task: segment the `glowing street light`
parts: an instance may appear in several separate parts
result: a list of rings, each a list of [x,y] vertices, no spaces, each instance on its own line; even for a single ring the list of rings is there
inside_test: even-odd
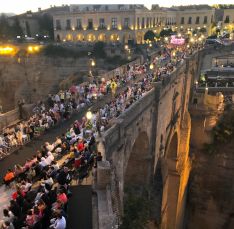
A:
[[[33,47],[31,46],[29,46],[28,49],[29,52],[33,52]]]
[[[191,43],[194,43],[195,41],[194,37],[193,39],[192,37],[190,40]]]
[[[14,54],[15,50],[13,47],[5,46],[7,47],[0,47],[0,55],[10,55]]]
[[[27,49],[28,52],[31,53],[38,52],[39,50],[39,46],[29,46]]]
[[[89,110],[86,114],[86,118],[89,120],[91,120],[93,116],[92,112],[90,111]]]
[[[154,66],[152,62],[149,67],[151,71],[152,69],[153,71]]]
[[[92,58],[91,62],[91,66],[94,67],[96,64],[94,60]]]

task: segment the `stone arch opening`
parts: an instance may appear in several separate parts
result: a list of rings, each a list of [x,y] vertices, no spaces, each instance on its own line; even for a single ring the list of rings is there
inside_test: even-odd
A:
[[[110,39],[111,42],[116,42],[120,40],[118,39],[120,39],[118,34],[111,34]]]
[[[137,35],[136,40],[137,44],[142,44],[143,42],[143,38],[144,34],[142,32],[138,32]]]
[[[106,35],[104,33],[101,33],[100,35],[99,33],[98,40],[99,41],[105,42],[107,39],[106,40]]]
[[[56,39],[57,42],[60,42],[61,40],[60,36],[61,35],[57,34]]]
[[[94,34],[88,34],[87,37],[87,41],[89,42],[93,42],[97,39],[96,38]]]
[[[163,177],[161,165],[161,160],[159,159],[157,163],[153,179],[152,196],[152,204],[151,209],[152,215],[151,217],[154,223],[157,227],[159,227],[161,220],[162,201],[163,199]]]
[[[143,186],[147,184],[149,180],[150,169],[151,161],[149,157],[149,140],[146,132],[141,132],[136,139],[132,148],[129,159],[128,158],[127,166],[124,173],[124,185],[125,187],[138,186]]]
[[[78,41],[84,41],[84,35],[82,34],[77,34],[76,39]]]
[[[69,41],[73,41],[73,37],[72,34],[67,34],[66,36],[66,40]]]
[[[172,171],[176,171],[176,163],[178,150],[179,144],[178,139],[178,135],[176,131],[169,140],[166,145],[165,158],[165,159],[167,163],[168,170]]]
[[[124,36],[124,42],[126,45],[129,41],[133,40],[133,39],[130,33],[125,33]]]
[[[178,149],[179,145],[178,135],[176,131],[169,140],[166,149],[165,157],[163,159],[164,163],[163,164],[162,170],[163,174],[163,195],[162,199],[161,218],[161,227],[162,229],[171,228],[175,228],[176,223],[177,209],[178,200],[180,183],[180,177],[176,170],[177,157],[179,148]]]

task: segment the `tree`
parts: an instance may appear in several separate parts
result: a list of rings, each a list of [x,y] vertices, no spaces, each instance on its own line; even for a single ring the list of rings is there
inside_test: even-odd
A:
[[[30,27],[28,21],[26,21],[26,30],[27,36],[31,37],[31,32]]]
[[[172,32],[172,29],[163,29],[162,31],[161,29],[160,36],[161,37],[170,36]]]
[[[145,34],[144,36],[144,40],[147,41],[147,40],[152,41],[154,41],[155,37],[155,34],[152,30],[148,30]]]
[[[2,40],[6,40],[10,38],[11,36],[11,27],[10,27],[5,14],[1,14],[0,19],[0,39]]]
[[[17,36],[22,36],[23,34],[22,28],[21,28],[18,16],[15,16],[14,21],[14,23],[12,27],[12,34],[14,38]]]
[[[106,56],[105,47],[105,43],[100,41],[95,43],[93,48],[93,52],[92,52],[94,57],[101,58],[105,58]]]
[[[201,28],[200,31],[202,33],[206,33],[207,32],[206,28]]]
[[[46,14],[44,14],[40,16],[39,16],[38,20],[39,26],[40,34],[44,35],[48,35],[51,39],[54,39],[53,23],[53,19],[51,15],[44,13]]]
[[[148,200],[148,196],[144,193],[141,195],[132,192],[127,194],[124,205],[124,214],[120,228],[121,229],[128,229],[132,228],[137,229],[144,229],[147,223],[149,218],[150,208],[150,201]]]

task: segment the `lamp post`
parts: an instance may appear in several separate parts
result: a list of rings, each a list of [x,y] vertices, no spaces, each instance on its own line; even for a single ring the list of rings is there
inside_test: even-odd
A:
[[[87,110],[86,117],[89,121],[90,120],[92,119],[93,115],[91,111],[89,110],[88,112]]]
[[[93,77],[93,76],[92,72],[94,68],[96,65],[96,64],[95,60],[91,58],[90,61],[90,65],[89,76],[92,77]]]
[[[154,64],[152,62],[149,67],[151,71],[152,70],[154,69]]]

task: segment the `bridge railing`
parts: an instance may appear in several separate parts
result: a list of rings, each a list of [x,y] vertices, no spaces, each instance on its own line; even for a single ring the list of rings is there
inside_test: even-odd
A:
[[[123,139],[124,130],[129,124],[134,122],[137,118],[141,116],[144,111],[147,110],[148,107],[152,106],[153,101],[154,103],[155,97],[154,88],[152,88],[152,89],[144,94],[144,96],[137,101],[124,111],[119,117],[114,120],[112,120],[112,124],[110,128],[105,131],[102,137],[103,137],[105,147],[106,157],[108,161],[110,158],[111,153],[115,151],[117,149],[118,151],[121,146],[121,144],[120,140]]]

